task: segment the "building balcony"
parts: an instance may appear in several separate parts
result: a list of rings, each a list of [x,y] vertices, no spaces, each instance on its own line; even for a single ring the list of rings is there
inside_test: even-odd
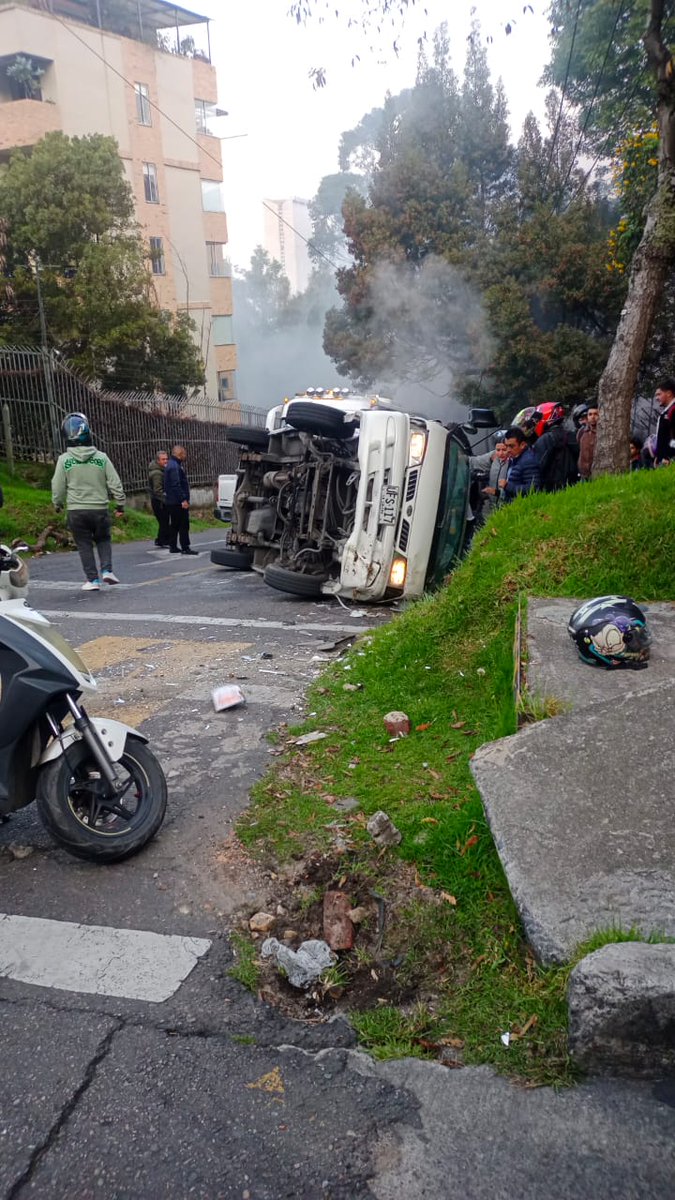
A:
[[[61,118],[58,106],[54,103],[32,99],[21,99],[17,100],[0,100],[0,155],[5,158],[12,149],[19,148],[28,148],[33,146],[47,134],[62,129]]]
[[[89,25],[132,40],[143,42],[168,53],[177,54],[207,63],[211,61],[209,18],[165,0],[117,0],[113,3],[104,3],[100,0],[0,0],[0,7],[12,7],[37,10],[41,16],[53,16]]]

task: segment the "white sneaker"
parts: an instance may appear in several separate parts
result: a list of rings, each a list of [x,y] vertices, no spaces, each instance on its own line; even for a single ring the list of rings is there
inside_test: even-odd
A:
[[[102,571],[102,579],[104,583],[111,584],[117,584],[120,582],[119,580],[112,571]]]
[[[100,590],[100,583],[98,579],[93,580],[85,582],[82,586],[81,590],[86,591],[96,591]]]

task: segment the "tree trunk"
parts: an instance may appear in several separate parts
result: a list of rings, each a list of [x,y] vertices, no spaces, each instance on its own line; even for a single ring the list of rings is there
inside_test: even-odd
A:
[[[651,0],[649,24],[644,39],[647,56],[658,82],[657,116],[660,138],[657,190],[649,206],[644,231],[632,263],[626,300],[606,367],[600,379],[599,390],[600,420],[592,475],[623,472],[629,469],[630,420],[639,369],[647,344],[653,321],[662,300],[666,279],[675,262],[675,78],[672,56],[661,38],[665,0]]]

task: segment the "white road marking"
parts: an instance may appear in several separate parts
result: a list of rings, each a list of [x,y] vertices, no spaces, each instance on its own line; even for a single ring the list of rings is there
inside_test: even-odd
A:
[[[83,621],[82,620],[104,621],[109,624],[126,622],[167,624],[206,627],[210,626],[231,628],[270,629],[286,630],[292,633],[303,632],[345,632],[355,634],[366,631],[372,627],[354,624],[303,623],[303,625],[257,619],[214,617],[163,614],[154,612],[142,614],[134,613],[74,611],[41,609],[42,614],[50,619]]]
[[[72,592],[82,588],[81,580],[67,581],[58,581],[40,580],[30,579],[30,590],[64,590]],[[101,583],[101,593],[106,588],[121,590],[128,590],[134,587],[134,585],[121,583],[113,585],[108,585]]]
[[[209,940],[108,927],[85,925],[17,915],[0,914],[0,976],[39,986],[74,992],[121,997],[159,1003],[173,995],[211,945]]]

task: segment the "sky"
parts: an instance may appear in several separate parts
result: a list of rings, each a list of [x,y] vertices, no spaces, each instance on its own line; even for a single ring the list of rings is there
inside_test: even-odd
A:
[[[354,127],[366,112],[381,105],[387,92],[395,93],[415,82],[418,38],[447,19],[455,71],[461,76],[472,9],[476,12],[486,39],[493,83],[501,74],[509,101],[513,135],[517,138],[524,117],[531,110],[541,117],[544,110],[544,92],[536,86],[548,56],[548,26],[541,0],[534,1],[535,13],[523,12],[524,0],[419,0],[395,28],[386,27],[381,36],[364,34],[358,26],[348,28],[348,12],[360,11],[360,0],[343,0],[340,19],[334,16],[299,27],[288,14],[289,0],[197,0],[194,9],[212,17],[212,52],[219,79],[219,104],[230,116],[221,120],[222,146],[231,258],[236,266],[247,266],[255,245],[262,242],[263,198],[281,199],[296,196],[311,200],[322,177],[338,170],[338,149],[341,133]],[[317,67],[326,68],[326,87],[314,89],[308,72]],[[503,31],[507,20],[513,27],[509,37]],[[393,50],[394,39],[398,40],[399,54]]]

